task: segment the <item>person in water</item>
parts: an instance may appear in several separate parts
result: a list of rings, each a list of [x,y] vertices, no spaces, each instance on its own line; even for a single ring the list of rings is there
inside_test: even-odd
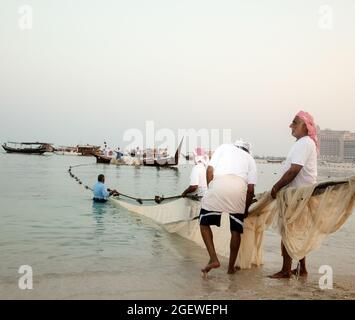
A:
[[[119,192],[118,191],[114,189],[115,190],[108,189],[105,184],[105,177],[103,174],[99,174],[101,175],[98,175],[98,180],[94,186],[93,188],[93,192],[94,198],[92,199],[96,202],[106,202],[110,196],[115,195],[113,196],[118,196],[119,194]]]
[[[271,191],[271,197],[276,198],[278,192],[283,188],[287,188],[291,187],[296,188],[312,185],[316,183],[317,175],[317,154],[319,151],[319,142],[317,137],[316,126],[312,116],[308,113],[300,110],[296,115],[290,125],[292,131],[291,133],[296,139],[296,141],[292,147],[287,157],[283,170],[283,176],[276,182]],[[292,267],[292,259],[281,241],[281,250],[283,258],[283,265],[281,271],[269,277],[276,279],[279,278],[290,278],[292,274],[296,274],[297,270],[291,271]],[[300,276],[307,276],[306,261],[305,257],[300,260]]]

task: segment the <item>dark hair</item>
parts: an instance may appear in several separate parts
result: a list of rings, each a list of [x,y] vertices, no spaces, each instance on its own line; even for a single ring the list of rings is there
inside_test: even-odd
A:
[[[103,174],[99,174],[98,177],[98,181],[101,182],[104,180],[104,175]]]

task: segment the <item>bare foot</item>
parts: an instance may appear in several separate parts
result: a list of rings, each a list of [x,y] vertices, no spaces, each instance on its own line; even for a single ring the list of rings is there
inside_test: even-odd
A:
[[[298,275],[299,276],[301,276],[306,277],[308,274],[307,270],[303,270],[301,269]],[[294,275],[297,275],[297,268],[293,270],[290,272]]]
[[[230,268],[229,268],[227,273],[229,274],[233,274],[240,270],[241,268],[237,266],[233,267],[232,269]]]
[[[291,276],[291,272],[287,272],[281,271],[273,275],[269,276],[269,278],[275,279],[290,278]]]
[[[219,268],[220,266],[220,264],[218,260],[216,261],[211,261],[204,267],[206,268],[201,269],[201,270],[205,277],[209,271],[214,268]]]

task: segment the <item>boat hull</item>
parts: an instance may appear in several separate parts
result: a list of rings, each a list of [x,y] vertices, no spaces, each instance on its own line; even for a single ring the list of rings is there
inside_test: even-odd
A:
[[[112,158],[106,156],[94,154],[95,159],[96,157],[96,162],[99,163],[106,164],[110,164]]]
[[[45,148],[27,148],[19,149],[13,148],[6,146],[2,145],[3,149],[8,153],[12,153],[29,154],[42,154],[46,152],[48,150]]]

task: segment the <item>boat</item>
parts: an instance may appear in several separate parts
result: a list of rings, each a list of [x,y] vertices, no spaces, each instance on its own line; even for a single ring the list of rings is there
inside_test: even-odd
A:
[[[11,153],[33,154],[42,154],[46,152],[49,152],[53,150],[52,144],[48,143],[34,142],[7,142],[2,145],[3,148],[6,152]]]
[[[100,146],[90,145],[78,145],[77,148],[79,154],[83,156],[91,156],[99,152]]]
[[[270,163],[282,163],[283,161],[283,159],[267,159],[267,162]]]
[[[184,139],[182,139],[175,153],[174,157],[144,157],[143,160],[143,164],[144,166],[161,167],[167,167],[176,166],[178,165],[181,148],[183,140]]]
[[[78,155],[82,155],[78,152],[78,148],[77,147],[61,146],[57,148],[55,148],[54,153],[58,155],[73,155],[77,156]]]
[[[96,163],[100,163],[109,164],[111,163],[112,158],[107,156],[96,153],[93,153],[93,155],[96,159]]]

